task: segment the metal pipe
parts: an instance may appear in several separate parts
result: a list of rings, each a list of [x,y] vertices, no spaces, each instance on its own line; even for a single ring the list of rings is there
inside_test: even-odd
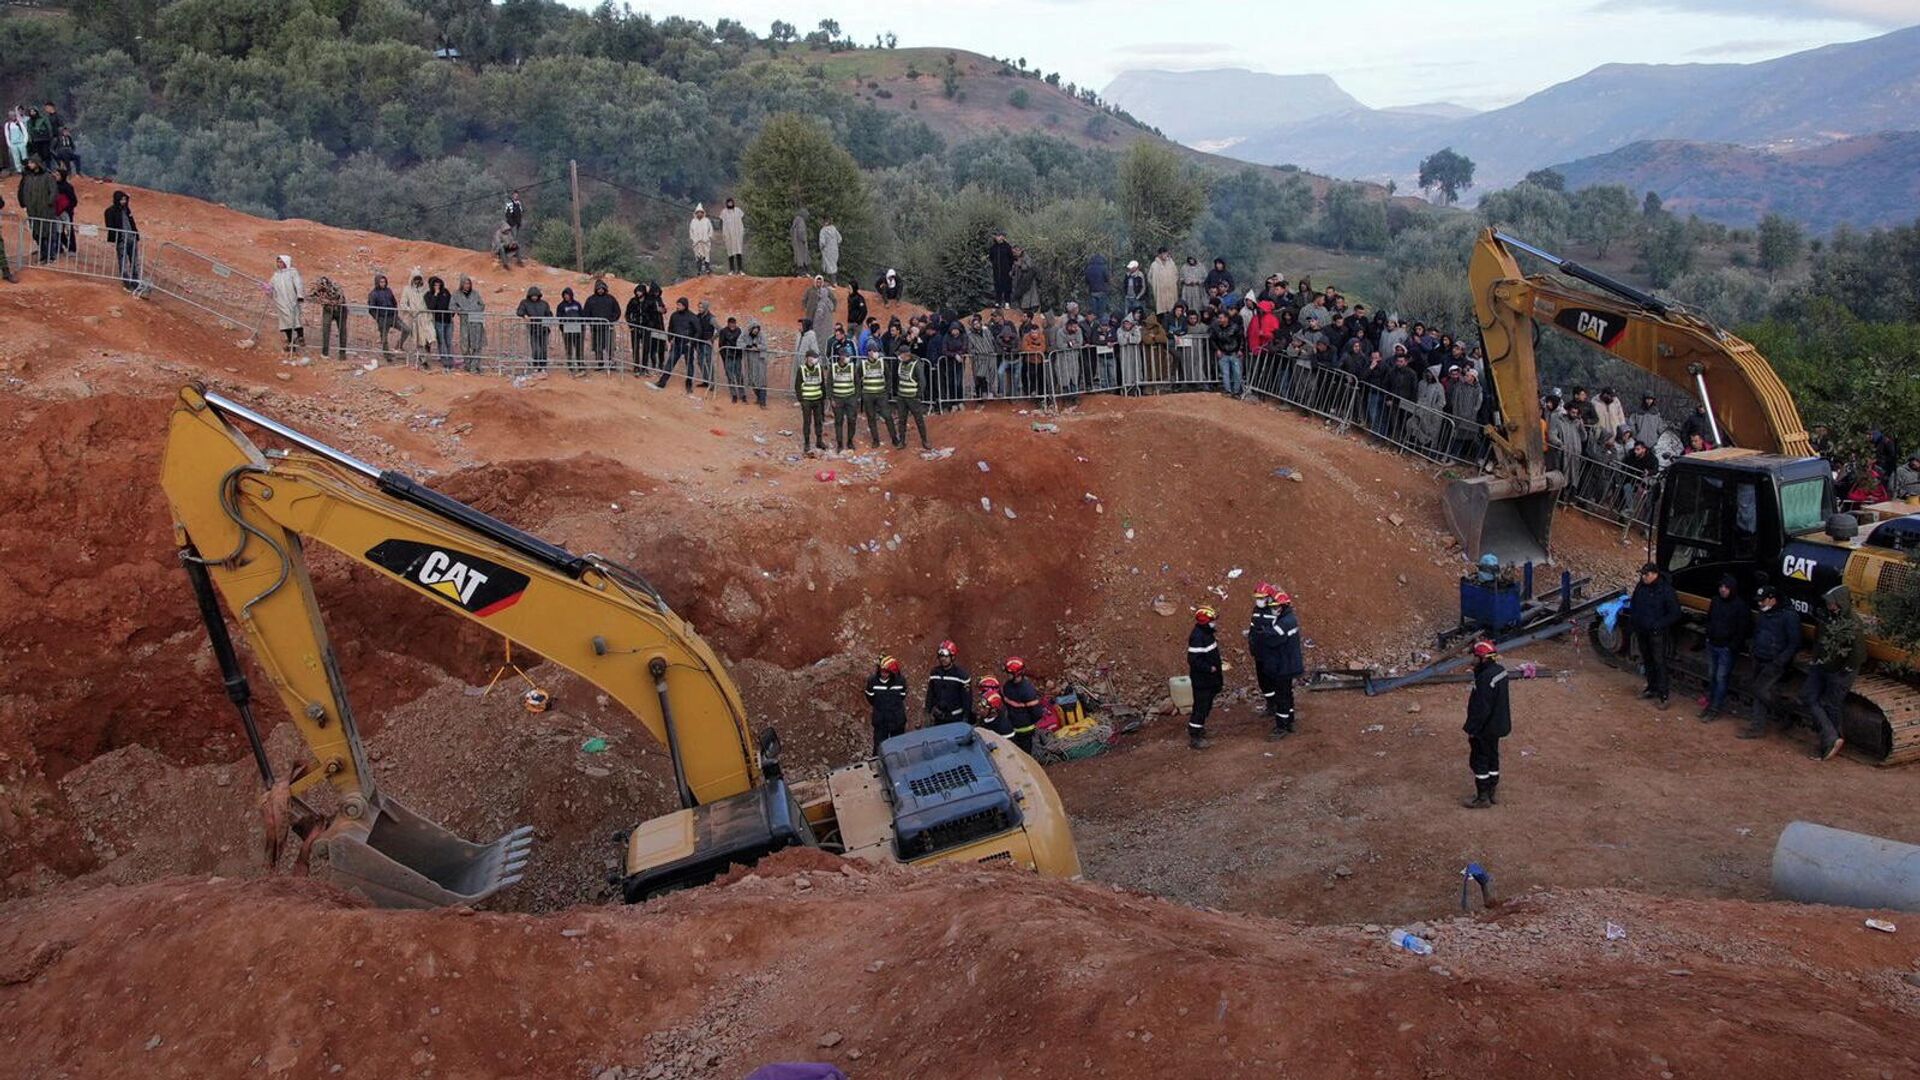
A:
[[[371,480],[379,480],[382,474],[380,470],[343,452],[261,414],[216,392],[210,390],[203,393],[204,400],[219,413],[245,420],[305,449],[357,472]]]
[[[1920,846],[1795,820],[1783,830],[1772,855],[1771,874],[1773,892],[1781,898],[1800,902],[1866,908],[1920,911]]]
[[[1704,365],[1695,364],[1691,366],[1691,371],[1695,378],[1701,402],[1705,405],[1711,433],[1716,446],[1725,445],[1717,420],[1704,377]]]
[[[666,682],[667,663],[663,657],[656,656],[649,661],[649,673],[653,676],[662,714],[667,746],[674,774],[677,794],[683,809],[691,809],[698,805],[687,781]]]

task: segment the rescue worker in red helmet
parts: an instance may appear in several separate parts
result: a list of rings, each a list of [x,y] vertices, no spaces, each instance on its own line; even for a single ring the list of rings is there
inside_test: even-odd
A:
[[[1294,733],[1296,716],[1294,683],[1305,671],[1301,629],[1289,593],[1275,589],[1270,599],[1270,607],[1274,614],[1273,624],[1277,638],[1276,650],[1272,658],[1275,687],[1274,703],[1275,739]]]
[[[872,675],[865,685],[865,696],[870,704],[873,733],[873,753],[877,755],[884,740],[904,733],[907,728],[907,683],[903,676],[900,662],[891,655],[880,658]]]
[[[937,648],[935,664],[929,675],[924,706],[925,719],[928,725],[959,722],[970,723],[973,719],[973,709],[970,674],[957,663],[957,647],[952,640],[943,640]]]
[[[1193,704],[1188,720],[1189,745],[1193,749],[1206,749],[1210,744],[1206,737],[1206,723],[1216,697],[1223,685],[1221,654],[1217,640],[1217,613],[1212,607],[1202,606],[1195,611],[1195,624],[1190,632],[1187,644],[1187,659],[1193,695]]]
[[[1027,675],[1024,659],[1017,657],[1008,657],[1004,667],[1008,677],[1001,692],[1012,739],[1021,750],[1032,754],[1034,734],[1043,712],[1039,690]]]
[[[1273,602],[1278,590],[1268,582],[1262,582],[1255,588],[1252,613],[1246,636],[1264,706],[1274,725],[1270,738],[1283,738],[1288,732],[1287,726],[1282,723],[1279,701],[1282,683],[1287,682],[1278,674],[1282,637],[1278,623],[1279,613]]]
[[[998,677],[990,675],[980,679],[981,708],[974,722],[1003,735],[1011,736],[1011,727],[1005,725],[1001,697],[1002,683]]]
[[[1499,740],[1511,733],[1511,721],[1508,674],[1500,663],[1496,646],[1491,641],[1481,640],[1474,644],[1473,687],[1467,703],[1467,716],[1463,729],[1469,740],[1469,765],[1475,779],[1476,793],[1472,799],[1464,801],[1462,805],[1468,809],[1486,808],[1497,804],[1496,792],[1500,777]]]

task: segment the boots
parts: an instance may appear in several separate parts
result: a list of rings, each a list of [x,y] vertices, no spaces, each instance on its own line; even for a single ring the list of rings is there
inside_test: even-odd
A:
[[[1486,793],[1487,801],[1489,806],[1498,806],[1497,789],[1500,781],[1497,774],[1489,779]]]
[[[1473,798],[1462,802],[1463,808],[1472,809],[1486,808],[1492,805],[1490,793],[1490,781],[1475,777],[1476,794]]]
[[[1196,750],[1203,750],[1209,748],[1211,743],[1203,734],[1195,733],[1190,733],[1189,742],[1190,748]]]

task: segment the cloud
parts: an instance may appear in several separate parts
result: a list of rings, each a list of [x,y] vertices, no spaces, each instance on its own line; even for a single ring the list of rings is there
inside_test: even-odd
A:
[[[1920,23],[1920,0],[1601,0],[1591,9],[1597,11],[1639,11],[1652,10],[1732,15],[1779,20],[1846,21],[1892,29]]]
[[[1808,42],[1802,39],[1749,39],[1722,42],[1699,47],[1688,51],[1687,55],[1697,57],[1717,57],[1785,54],[1810,47]]]

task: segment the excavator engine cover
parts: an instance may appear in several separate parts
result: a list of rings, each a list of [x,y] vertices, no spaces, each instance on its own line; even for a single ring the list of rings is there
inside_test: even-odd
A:
[[[880,748],[881,771],[894,809],[894,839],[897,857],[906,862],[1019,827],[1022,817],[1012,794],[990,759],[987,746],[968,724],[953,722],[885,739]]]
[[[766,855],[790,847],[819,845],[785,780],[775,779],[740,794],[650,820],[636,829],[628,839],[627,873],[620,882],[623,898],[631,904],[667,893],[708,883],[732,867],[751,865]]]
[[[1477,476],[1450,482],[1444,493],[1444,507],[1447,520],[1471,560],[1489,552],[1498,556],[1503,564],[1514,565],[1530,561],[1543,562],[1547,560],[1556,496],[1566,482],[1562,473],[1547,472],[1543,488],[1530,489],[1524,477]]]

